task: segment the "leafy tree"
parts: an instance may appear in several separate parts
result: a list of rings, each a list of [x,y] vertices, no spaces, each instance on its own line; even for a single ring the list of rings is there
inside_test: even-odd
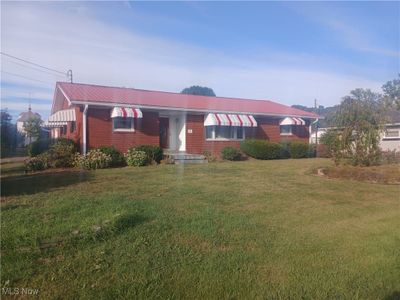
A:
[[[361,165],[368,166],[378,163],[380,156],[379,142],[381,133],[383,129],[384,119],[384,108],[381,102],[381,95],[373,92],[368,89],[357,89],[350,92],[350,95],[344,97],[334,117],[336,129],[336,137],[329,136],[333,141],[333,154],[335,162],[338,163],[344,158],[349,159],[353,165]]]
[[[23,126],[26,133],[29,138],[29,141],[31,144],[32,138],[36,138],[37,140],[40,136],[41,128],[42,121],[41,118],[35,115],[27,121],[25,121]]]
[[[398,110],[400,110],[400,74],[399,73],[399,78],[389,81],[382,86],[382,89],[384,93],[384,101],[388,108],[394,108]]]
[[[2,110],[0,111],[1,115],[1,121],[0,125],[1,129],[1,155],[2,157],[13,151],[15,149],[17,140],[17,134],[16,125],[11,123],[12,118],[10,114],[9,114],[7,110]]]
[[[186,88],[181,91],[182,94],[201,95],[206,96],[216,96],[216,95],[212,89],[208,87],[196,86],[192,86],[187,88]]]

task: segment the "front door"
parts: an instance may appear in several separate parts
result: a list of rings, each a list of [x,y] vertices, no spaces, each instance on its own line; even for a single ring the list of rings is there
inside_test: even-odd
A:
[[[164,149],[168,149],[169,145],[168,140],[169,142],[169,118],[159,118],[159,122],[160,138],[160,147]]]

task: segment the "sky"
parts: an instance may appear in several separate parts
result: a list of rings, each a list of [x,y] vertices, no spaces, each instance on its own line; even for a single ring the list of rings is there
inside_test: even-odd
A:
[[[298,104],[312,106],[316,98],[319,105],[329,106],[339,104],[342,98],[355,88],[369,88],[379,93],[384,83],[397,77],[400,71],[400,2],[158,2],[96,2],[92,1],[68,2],[13,2],[1,1],[1,52],[57,70],[62,73],[51,72],[1,54],[1,109],[7,108],[15,120],[20,112],[26,111],[30,101],[33,111],[40,113],[45,120],[49,115],[56,81],[66,81],[67,77],[62,74],[72,69],[74,82],[177,92],[188,86],[199,85],[211,87],[218,96],[271,100],[289,105]]]

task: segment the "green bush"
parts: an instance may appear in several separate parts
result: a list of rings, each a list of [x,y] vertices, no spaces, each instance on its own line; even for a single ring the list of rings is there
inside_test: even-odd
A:
[[[76,154],[74,157],[74,166],[79,167],[83,169],[90,170],[107,168],[111,166],[112,162],[112,158],[109,154],[103,153],[101,150],[97,149],[93,149],[95,150],[90,150],[86,155],[82,155]]]
[[[148,158],[148,162],[150,163],[154,161],[154,163],[155,161],[158,165],[163,158],[163,150],[161,147],[153,145],[139,145],[134,148],[138,151],[142,151],[145,152]]]
[[[57,140],[54,144],[50,146],[50,149],[46,152],[49,156],[49,161],[51,166],[54,167],[63,167],[61,168],[67,167],[71,167],[73,166],[74,156],[76,152],[76,148],[75,144],[71,141],[66,139],[61,139],[63,140]]]
[[[76,150],[76,146],[74,142],[74,141],[67,139],[63,138],[60,138],[56,139],[40,139],[28,145],[28,152],[29,156],[33,157],[43,153],[47,151],[51,148],[51,146],[57,143],[69,145],[74,145],[74,146]]]
[[[279,144],[281,145],[281,149],[280,158],[287,159],[285,158],[290,158],[290,152],[289,147],[290,149],[290,143],[292,142],[288,141],[281,141]]]
[[[267,160],[268,159],[276,159],[280,158],[280,156],[283,150],[282,146],[280,144],[266,141],[266,140],[249,139],[241,142],[241,150],[247,155],[254,158],[259,159]]]
[[[293,158],[307,158],[309,154],[309,144],[304,142],[294,141],[290,143],[289,149],[290,157]]]
[[[234,161],[238,161],[242,159],[242,155],[240,151],[233,147],[224,147],[221,152],[221,157],[226,160]]]
[[[103,146],[98,149],[101,151],[101,152],[110,156],[112,160],[111,163],[111,167],[121,167],[126,166],[126,162],[124,157],[115,147],[111,146],[112,147]]]
[[[136,148],[132,148],[128,150],[128,151],[125,155],[126,161],[129,167],[130,166],[145,166],[149,164],[150,163],[148,155],[143,151],[136,150]]]
[[[47,168],[47,163],[40,155],[35,157],[30,158],[25,161],[25,170],[28,171],[38,171],[43,170]]]

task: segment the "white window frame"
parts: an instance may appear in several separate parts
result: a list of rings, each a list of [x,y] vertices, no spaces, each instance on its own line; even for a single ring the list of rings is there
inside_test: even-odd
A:
[[[293,135],[293,125],[284,125],[280,125],[280,135],[283,136],[289,136]],[[281,132],[281,130],[282,126],[289,126],[290,130],[290,132],[285,133]]]
[[[115,120],[119,118],[123,118],[122,117],[118,117],[116,118],[112,118],[112,124],[113,132],[133,132],[135,131],[134,126],[134,118],[126,118],[131,120],[131,128],[115,128]]]
[[[245,127],[235,126],[231,126],[237,129],[235,130],[234,131],[234,137],[232,138],[216,138],[216,126],[205,126],[205,137],[206,141],[241,141],[245,139]],[[211,127],[212,128],[211,135],[212,133],[212,137],[211,138],[207,138],[207,127]],[[242,138],[237,138],[237,132],[238,130],[242,130]]]
[[[386,140],[395,139],[400,139],[400,128],[386,128],[384,132],[384,137],[382,138]],[[389,131],[397,131],[398,135],[399,136],[387,136],[387,132]]]

